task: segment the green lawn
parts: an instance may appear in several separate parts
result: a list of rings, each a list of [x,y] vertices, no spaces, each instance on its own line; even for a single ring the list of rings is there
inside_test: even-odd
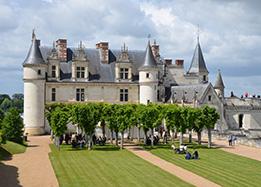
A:
[[[50,145],[52,151],[49,156],[60,185],[62,187],[66,186],[70,187],[77,186],[94,186],[98,187],[100,186],[104,187],[111,186],[145,186],[149,187],[156,186],[160,186],[164,187],[169,186],[190,186],[189,184],[184,182],[178,178],[145,161],[126,150],[120,150],[117,148],[109,145],[97,147],[92,151],[84,150],[74,150],[69,146],[63,145],[59,152],[54,145]]]
[[[189,151],[192,153],[194,149],[198,150],[200,158],[199,160],[185,160],[184,157],[185,155],[176,154],[171,150],[170,145],[166,145],[162,146],[157,146],[153,149],[146,148],[154,154],[161,158],[173,163],[181,167],[191,171],[214,182],[222,186],[226,186],[233,187],[231,186],[240,187],[238,186],[261,187],[261,162],[226,152],[219,149],[208,149],[202,146],[200,147],[193,145],[190,146]]]
[[[3,158],[9,157],[14,154],[17,154],[25,152],[26,148],[26,146],[24,145],[18,144],[13,142],[7,141],[6,144],[2,144],[0,147],[0,160],[5,159]]]

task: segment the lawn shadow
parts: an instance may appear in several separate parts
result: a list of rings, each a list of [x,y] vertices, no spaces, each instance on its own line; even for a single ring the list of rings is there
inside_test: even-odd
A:
[[[0,160],[11,160],[12,159],[12,155],[6,150],[0,146]]]
[[[22,187],[19,182],[18,179],[18,168],[13,166],[7,165],[3,163],[0,162],[0,186],[5,187]]]

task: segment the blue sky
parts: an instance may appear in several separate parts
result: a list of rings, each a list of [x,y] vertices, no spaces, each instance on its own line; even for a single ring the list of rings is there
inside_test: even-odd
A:
[[[232,91],[239,96],[247,91],[251,94],[261,94],[261,1],[225,0],[195,0],[151,1],[145,0],[141,1],[135,0],[124,1],[120,0],[28,0],[0,0],[0,93],[6,93],[10,94],[23,92],[22,65],[30,46],[32,29],[35,28],[37,36],[41,40],[41,44],[51,46],[53,41],[59,38],[67,38],[69,46],[77,46],[81,39],[86,47],[94,48],[96,43],[100,41],[108,41],[111,48],[120,48],[124,42],[128,45],[129,49],[145,49],[148,33],[159,42],[162,56],[174,59],[181,58],[185,60],[185,68],[189,66],[196,43],[197,29],[199,24],[200,30],[200,41],[207,66],[210,72],[210,79],[213,84],[218,70],[220,68],[226,88],[226,96]]]

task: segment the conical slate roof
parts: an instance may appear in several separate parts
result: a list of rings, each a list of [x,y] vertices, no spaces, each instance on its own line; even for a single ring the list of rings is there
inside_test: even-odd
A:
[[[36,39],[36,37],[33,31],[32,38],[32,43],[30,49],[26,58],[24,62],[23,61],[23,65],[30,64],[45,64],[45,63],[42,56],[41,52],[39,48],[38,43]]]
[[[196,46],[192,60],[190,67],[188,71],[188,73],[198,74],[200,72],[204,72],[208,73],[208,72],[204,59],[201,48],[199,42],[198,42],[197,46]]]
[[[142,68],[149,67],[157,67],[156,61],[155,61],[151,48],[149,40],[148,43],[146,50],[145,55],[144,65],[143,63]]]
[[[215,88],[225,88],[221,74],[220,70],[219,69],[216,80],[214,87]]]

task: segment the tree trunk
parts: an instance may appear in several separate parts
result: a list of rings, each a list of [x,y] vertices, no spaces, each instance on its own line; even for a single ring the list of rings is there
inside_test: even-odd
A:
[[[151,145],[153,148],[154,144],[154,130],[155,129],[151,128]]]
[[[174,143],[175,138],[175,134],[174,130],[172,130],[172,134],[171,139],[172,139],[172,143]]]
[[[138,127],[138,142],[140,142],[140,127]]]
[[[176,140],[177,137],[177,133],[178,135],[177,129],[175,129],[174,137]]]
[[[211,138],[212,140],[211,133],[211,128],[208,128],[208,148],[211,148]]]
[[[180,132],[180,138],[179,142],[180,140],[180,145],[184,144],[183,143],[183,134],[184,133]]]
[[[87,135],[88,137],[88,142],[89,146],[88,144],[88,150],[91,150],[92,148],[92,140],[91,135]]]
[[[144,131],[145,139],[144,140],[144,144],[147,145],[147,131]]]
[[[105,122],[102,121],[101,123],[102,129],[102,134],[104,140],[105,137]]]
[[[198,140],[198,144],[201,145],[201,132],[197,132]]]
[[[113,130],[111,130],[111,134],[110,143],[113,144]]]
[[[118,146],[118,132],[114,132],[116,133],[116,146]]]
[[[192,132],[193,131],[189,130],[189,143],[192,143]]]
[[[123,149],[124,137],[124,132],[121,132],[121,149]]]

